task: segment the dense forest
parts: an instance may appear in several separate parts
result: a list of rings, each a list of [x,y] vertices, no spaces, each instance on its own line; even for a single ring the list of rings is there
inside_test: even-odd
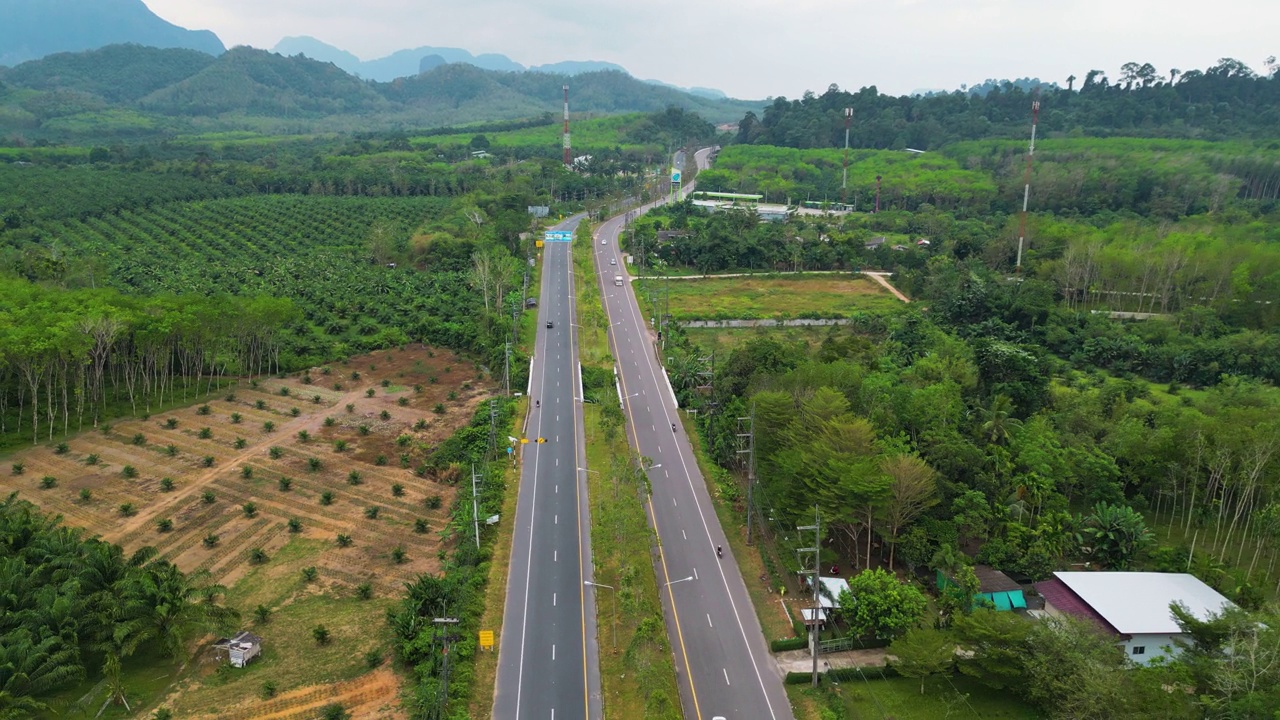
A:
[[[1273,131],[1280,123],[1280,82],[1275,81],[1278,67],[1272,58],[1262,75],[1235,59],[1225,58],[1205,70],[1170,70],[1163,75],[1148,63],[1127,63],[1113,83],[1102,70],[1089,70],[1077,88],[1075,75],[1068,79],[1066,88],[1044,85],[1037,92],[1006,82],[982,95],[959,91],[945,94],[895,97],[879,93],[873,85],[851,93],[833,85],[820,95],[808,92],[799,100],[776,98],[760,115],[749,111],[739,122],[737,142],[798,148],[838,148],[844,145],[844,109],[854,109],[850,142],[853,148],[935,150],[959,141],[1028,136],[1033,96],[1041,102],[1040,129],[1046,134],[1157,137],[1196,139],[1273,138]]]

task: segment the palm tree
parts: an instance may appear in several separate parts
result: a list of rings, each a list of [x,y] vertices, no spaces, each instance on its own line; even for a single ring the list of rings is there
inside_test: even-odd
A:
[[[133,618],[141,623],[146,632],[161,641],[168,655],[173,658],[180,657],[189,634],[195,630],[221,628],[236,616],[233,610],[217,605],[214,600],[226,590],[220,586],[204,583],[208,576],[206,572],[185,575],[170,562],[157,562],[133,577],[128,593],[137,612]]]
[[[981,428],[984,439],[993,444],[1006,444],[1011,437],[1012,431],[1020,427],[1021,422],[1012,416],[1013,407],[1011,399],[1005,395],[996,395],[992,400],[990,407],[981,411],[984,421]]]
[[[0,720],[14,720],[31,717],[36,713],[48,711],[48,706],[34,698],[63,684],[77,680],[84,675],[77,649],[59,637],[48,637],[37,643],[28,629],[20,628],[0,637]]]

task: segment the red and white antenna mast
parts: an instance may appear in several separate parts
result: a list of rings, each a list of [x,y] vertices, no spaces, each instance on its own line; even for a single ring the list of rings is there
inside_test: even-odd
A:
[[[849,152],[849,146],[850,128],[853,112],[853,108],[845,108],[844,112],[845,128],[843,169],[842,180],[841,203],[843,206],[847,201],[847,175]]]
[[[1030,144],[1026,159],[1024,182],[1024,198],[1020,218],[1019,237],[1015,272],[1021,271],[1024,246],[1026,234],[1029,194],[1037,125],[1040,102],[1036,99],[1032,104],[1032,110],[1033,116],[1032,120]]]
[[[571,167],[572,163],[571,146],[569,124],[569,102],[568,97],[569,87],[567,84],[563,86],[564,99],[563,114],[563,162],[566,167]]]

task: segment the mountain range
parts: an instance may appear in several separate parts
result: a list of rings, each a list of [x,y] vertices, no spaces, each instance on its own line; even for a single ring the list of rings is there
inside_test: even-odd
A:
[[[216,56],[226,51],[222,41],[212,32],[205,30],[187,30],[166,21],[156,15],[140,0],[0,0],[0,66],[11,66],[59,52],[90,50],[113,44],[132,43],[163,48],[188,48]]]
[[[118,45],[85,52],[56,54],[9,69],[0,68],[0,133],[63,140],[85,127],[110,135],[152,135],[192,128],[256,128],[280,132],[339,131],[414,128],[535,117],[559,112],[566,75],[538,72],[507,72],[483,69],[468,63],[444,63],[426,72],[383,83],[361,79],[328,62],[238,46],[217,57],[189,49],[162,49],[137,45]],[[577,74],[571,81],[571,107],[575,115],[657,111],[673,106],[693,111],[714,122],[735,122],[749,110],[760,112],[763,103],[703,97],[638,80],[619,70],[598,70]]]

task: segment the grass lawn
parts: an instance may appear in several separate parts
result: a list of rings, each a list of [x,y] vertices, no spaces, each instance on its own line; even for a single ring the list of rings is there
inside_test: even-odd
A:
[[[758,337],[768,336],[788,345],[804,343],[811,351],[816,348],[828,337],[842,339],[849,335],[861,334],[845,326],[813,327],[799,327],[718,328],[683,328],[682,332],[689,338],[692,343],[706,353],[714,352],[723,353],[723,357],[728,357],[728,353]]]
[[[834,690],[842,700],[847,718],[879,718],[890,717],[899,720],[932,720],[943,718],[958,720],[986,720],[992,718],[1012,718],[1032,720],[1044,716],[1008,692],[993,691],[964,676],[955,676],[950,678],[936,678],[926,681],[924,694],[920,694],[920,682],[914,679],[898,678],[842,682]]]
[[[763,276],[670,281],[637,281],[636,292],[646,313],[653,312],[649,297],[661,298],[669,286],[671,315],[678,321],[728,319],[791,319],[805,317],[836,318],[859,312],[896,312],[905,306],[875,282],[862,276],[847,275]]]

